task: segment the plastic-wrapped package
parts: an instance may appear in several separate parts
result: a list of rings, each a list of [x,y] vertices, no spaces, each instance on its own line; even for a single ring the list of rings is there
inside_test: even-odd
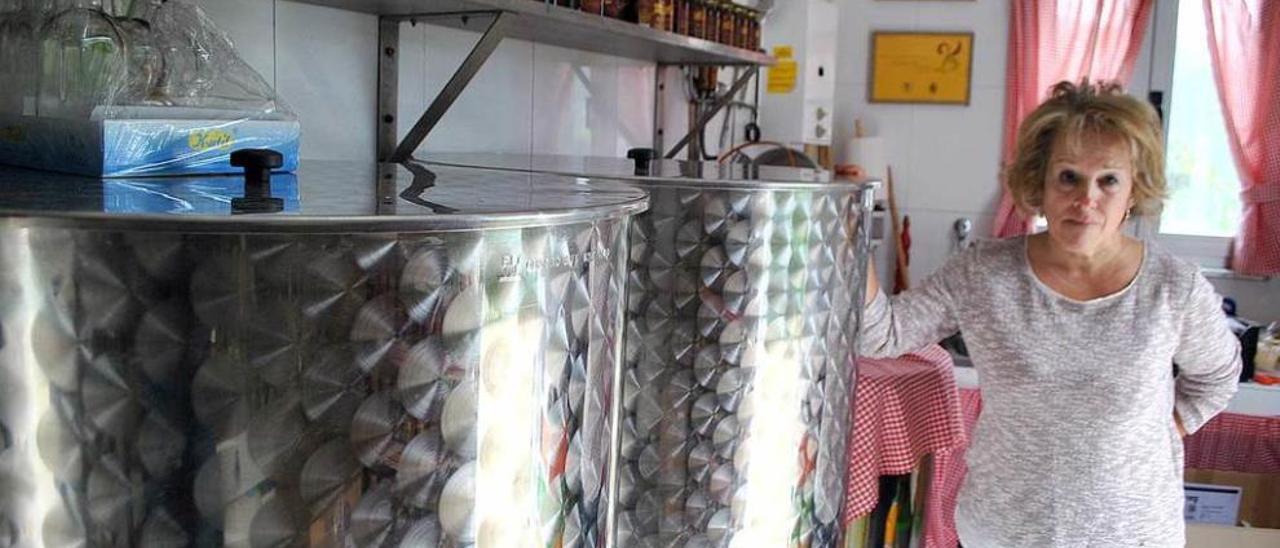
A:
[[[219,173],[234,171],[227,161],[230,152],[243,148],[271,148],[285,153],[284,171],[296,169],[300,128],[295,115],[274,92],[270,85],[238,56],[229,38],[196,6],[177,0],[9,0],[9,5],[0,4],[0,163],[108,177]]]

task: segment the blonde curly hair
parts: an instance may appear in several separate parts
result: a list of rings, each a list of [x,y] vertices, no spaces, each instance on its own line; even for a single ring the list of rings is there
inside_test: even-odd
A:
[[[1091,83],[1085,79],[1077,84],[1065,80],[1053,86],[1050,98],[1037,107],[1023,122],[1018,131],[1013,159],[1004,169],[1004,181],[1015,203],[1029,210],[1037,210],[1043,203],[1046,173],[1054,145],[1061,142],[1074,151],[1112,138],[1127,143],[1131,154],[1133,174],[1132,205],[1128,213],[1134,216],[1155,215],[1162,209],[1167,190],[1164,168],[1164,151],[1160,118],[1152,106],[1124,93],[1119,84],[1112,82]]]

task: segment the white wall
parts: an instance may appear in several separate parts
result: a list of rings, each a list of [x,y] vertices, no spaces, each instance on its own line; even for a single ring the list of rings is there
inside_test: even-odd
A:
[[[889,2],[870,0],[844,0],[841,5],[838,50],[835,139],[837,143],[853,135],[853,120],[860,117],[868,134],[886,138],[887,160],[892,167],[900,212],[910,216],[913,244],[910,252],[912,280],[918,281],[937,268],[952,251],[951,226],[962,216],[973,220],[975,237],[990,234],[999,185],[997,180],[1003,111],[1008,2],[990,0],[975,2]],[[970,31],[975,35],[970,106],[868,104],[867,99],[870,34],[873,30]]]
[[[503,42],[425,142],[423,150],[530,152],[577,154],[620,155],[633,146],[647,146],[652,138],[654,64],[513,40]],[[278,92],[298,113],[303,127],[302,158],[371,160],[375,157],[376,107],[377,19],[373,16],[281,0],[195,0],[232,38],[246,60],[275,85]],[[405,134],[479,38],[479,33],[434,26],[405,24],[401,29],[400,134]],[[473,24],[481,31],[486,22],[478,17]]]

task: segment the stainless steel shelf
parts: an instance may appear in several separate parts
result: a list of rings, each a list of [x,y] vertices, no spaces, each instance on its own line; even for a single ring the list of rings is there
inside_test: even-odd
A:
[[[775,60],[769,55],[663,31],[659,31],[631,23],[544,3],[536,0],[295,0],[304,3],[385,16],[433,16],[432,24],[483,32],[488,21],[461,17],[433,17],[501,11],[518,16],[507,31],[507,37],[569,48],[667,64],[710,65],[771,65]]]

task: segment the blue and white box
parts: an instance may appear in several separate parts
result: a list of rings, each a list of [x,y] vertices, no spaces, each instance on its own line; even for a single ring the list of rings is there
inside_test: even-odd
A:
[[[231,151],[248,148],[265,148],[283,153],[285,164],[279,171],[291,172],[297,169],[301,125],[291,116],[265,117],[260,113],[244,113],[223,110],[149,106],[144,107],[111,107],[111,117],[94,116],[87,120],[80,120],[0,114],[0,163],[30,168],[99,177],[137,177],[234,173],[242,171],[229,165]]]

